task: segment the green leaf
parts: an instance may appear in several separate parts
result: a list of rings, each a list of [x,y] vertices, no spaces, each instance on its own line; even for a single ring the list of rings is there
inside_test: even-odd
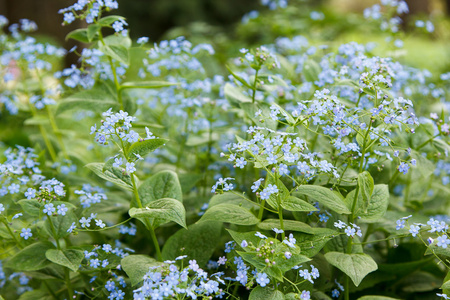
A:
[[[125,46],[117,45],[104,45],[100,43],[99,44],[99,49],[106,55],[126,65],[130,64],[129,63],[129,59],[128,50]]]
[[[205,132],[195,135],[189,135],[189,136],[186,142],[186,146],[193,147],[205,145],[215,141],[218,141],[220,137],[219,134],[213,132],[210,136],[209,133],[205,131]]]
[[[64,271],[64,267],[61,266],[56,264],[52,264],[44,268],[37,271],[27,271],[27,274],[34,278],[39,278],[40,280],[53,279],[57,279],[64,280],[65,276]]]
[[[259,237],[255,236],[256,231],[246,232],[239,232],[228,229],[226,229],[236,243],[240,245],[244,239],[245,240],[250,244],[251,243],[256,247],[259,243],[261,239]],[[250,251],[249,247],[244,249],[246,251]]]
[[[205,266],[214,252],[221,239],[222,226],[222,222],[207,222],[189,225],[187,229],[180,229],[165,242],[162,251],[162,256],[164,260],[172,260],[181,255],[187,255],[189,259],[195,259],[200,266]]]
[[[29,199],[31,200],[25,199],[18,201],[19,205],[21,206],[23,211],[27,214],[33,217],[37,217],[40,215],[41,209],[41,203],[34,199]]]
[[[87,31],[87,37],[89,41],[90,43],[98,33],[101,28],[101,26],[97,24],[92,24],[88,26]]]
[[[232,71],[229,67],[229,66],[226,65],[227,70],[228,70],[233,77],[240,82],[245,86],[249,88],[249,89],[253,89],[253,87],[247,83],[244,79]]]
[[[41,115],[37,115],[31,118],[26,119],[23,124],[26,125],[46,125],[50,124],[50,120],[49,120],[48,116]]]
[[[447,272],[447,273],[444,279],[443,278],[444,283],[441,287],[443,293],[449,295],[450,293],[450,284],[447,283],[450,283],[450,272]]]
[[[172,171],[161,171],[147,179],[139,186],[138,191],[142,205],[146,207],[149,203],[159,199],[166,198],[171,198],[183,202],[182,190],[176,173]]]
[[[255,103],[251,103],[243,102],[245,103],[240,103],[239,105],[245,113],[249,119],[251,119],[256,125],[265,127],[274,130],[276,130],[279,122],[269,117],[265,118],[255,116],[255,113],[261,110],[263,116],[269,116],[270,114],[270,107],[271,106],[266,103],[261,102]],[[260,121],[264,119],[263,122]]]
[[[102,171],[103,173],[108,170],[112,170],[113,169],[113,165],[115,162],[116,156],[112,157],[105,162],[103,166]]]
[[[5,265],[5,267],[9,268],[15,271],[33,271],[45,268],[52,263],[47,259],[45,255],[46,251],[50,249],[54,249],[54,245],[49,242],[39,242],[33,244],[26,247],[9,259]]]
[[[332,265],[339,269],[351,278],[356,287],[359,285],[366,275],[374,271],[378,268],[376,263],[371,256],[362,253],[360,254],[348,254],[337,252],[329,252],[325,254],[326,260]]]
[[[272,266],[271,268],[267,268],[267,266],[265,262],[264,263],[264,258],[256,256],[259,254],[256,252],[245,252],[237,251],[238,255],[240,256],[246,261],[252,265],[260,272],[263,270],[269,277],[274,278],[278,281],[283,281],[283,274],[279,267],[277,266]]]
[[[357,299],[360,300],[399,300],[401,299],[388,297],[384,296],[372,295],[366,295],[368,296],[364,296]]]
[[[276,179],[269,175],[268,177],[267,175],[266,186],[265,184],[266,188],[268,184],[276,185],[278,188],[279,192],[276,194],[271,194],[269,198],[266,201],[270,206],[276,210],[278,210],[278,197],[280,197],[280,202],[282,207],[283,205],[285,200],[290,196],[290,192],[289,191],[284,184],[280,179],[276,180]]]
[[[303,68],[303,74],[305,78],[306,81],[311,82],[318,80],[318,77],[321,71],[321,69],[318,63],[311,59],[310,59],[306,61]]]
[[[445,282],[444,282],[440,288],[440,289],[445,290],[443,289],[447,290],[450,289],[450,280],[449,280]]]
[[[82,29],[77,29],[67,34],[65,39],[67,40],[72,39],[79,41],[83,43],[89,43],[88,35],[87,30],[86,28],[80,28]]]
[[[129,211],[129,215],[134,218],[150,218],[152,223],[154,227],[173,221],[178,224],[186,228],[187,228],[186,224],[185,209],[182,203],[176,199],[164,198],[162,199],[156,200],[148,204],[146,208],[131,208]]]
[[[26,293],[21,294],[18,300],[54,300],[53,296],[49,295],[46,291],[39,289],[40,290],[35,290],[24,292]],[[3,297],[0,296],[0,300],[4,300]]]
[[[114,35],[110,35],[104,38],[104,41],[107,46],[118,46],[127,48],[127,49],[131,47],[132,46],[132,42],[130,38],[128,36],[118,35],[112,34]]]
[[[53,225],[57,236],[54,238],[63,238],[69,235],[70,234],[67,230],[69,229],[72,224],[72,223],[77,221],[77,218],[73,211],[69,210],[64,217],[63,215],[52,216],[48,218],[52,218]],[[52,236],[54,235],[50,222],[46,219],[44,227],[48,234]],[[68,202],[61,202],[63,203],[67,206],[68,206]],[[56,208],[59,204],[55,203],[54,202]]]
[[[133,127],[140,128],[144,128],[146,127],[158,129],[163,129],[166,128],[162,125],[153,123],[142,122],[138,122],[134,123],[133,121]]]
[[[450,152],[450,145],[445,141],[441,139],[434,139],[432,143],[437,150],[443,153],[445,153],[445,151]]]
[[[300,185],[297,189],[294,195],[298,194],[307,196],[334,211],[341,214],[350,214],[351,212],[346,205],[342,197],[338,194],[334,192],[327,188],[319,186],[313,185]]]
[[[66,98],[59,102],[57,107],[56,114],[59,114],[66,111],[70,110],[79,109],[88,110],[97,113],[101,113],[111,108],[114,110],[120,109],[120,104],[113,96],[109,94],[103,89],[97,88],[89,90],[76,93]]]
[[[336,231],[331,229],[325,228],[311,228],[313,233],[306,233],[295,231],[292,233],[297,240],[297,244],[301,244],[301,253],[306,256],[311,257],[315,256],[327,243],[330,240],[340,233]]]
[[[344,79],[340,80],[335,80],[334,86],[335,85],[348,86],[359,89],[360,87],[360,85],[356,81],[348,79]]]
[[[277,265],[280,270],[284,273],[290,270],[294,267],[306,262],[310,261],[311,259],[304,255],[299,254],[295,254],[289,259],[285,259],[285,257],[280,257],[275,260]]]
[[[190,171],[190,173],[178,174],[179,179],[183,193],[187,194],[187,193],[191,191],[191,190],[196,184],[199,181],[203,178],[203,175],[191,173]]]
[[[84,166],[94,172],[95,174],[101,178],[113,183],[127,190],[132,191],[133,191],[133,189],[130,176],[128,175],[123,174],[122,171],[117,168],[112,168],[109,170],[105,170],[105,172],[103,172],[104,167],[104,163],[91,163]]]
[[[230,84],[231,83],[226,83],[224,87],[224,91],[225,97],[231,104],[238,105],[243,102],[247,102],[251,103],[252,99],[245,95],[243,93],[241,89]]]
[[[379,185],[375,185],[367,207],[367,212],[359,214],[361,222],[370,223],[374,223],[379,221],[385,214],[387,210],[389,202],[389,190],[387,185],[383,184]]]
[[[428,272],[421,271],[417,271],[402,279],[402,288],[401,288],[404,292],[416,294],[418,293],[432,291],[442,284],[442,279]]]
[[[158,148],[164,145],[168,140],[160,138],[156,138],[154,139],[149,139],[141,141],[136,142],[131,145],[130,146],[127,151],[130,158],[136,157],[135,154],[142,156],[140,157],[144,157],[148,154],[154,151]]]
[[[284,220],[283,224],[284,226],[284,230],[287,231],[291,231],[302,232],[310,234],[313,234],[314,232],[313,228],[309,225],[305,223],[299,221],[291,220]],[[257,225],[259,228],[265,230],[271,230],[274,228],[280,229],[281,227],[280,220],[278,219],[267,219]]]
[[[282,203],[282,207],[287,210],[290,211],[303,211],[305,212],[315,211],[319,210],[312,205],[305,201],[298,198],[294,196],[289,196],[289,197],[285,199]]]
[[[121,84],[120,88],[123,89],[154,89],[178,85],[178,83],[174,83],[165,81],[129,81],[131,82],[126,82],[122,84]]]
[[[414,167],[410,170],[413,172],[411,178],[413,181],[425,179],[429,179],[430,177],[433,173],[435,169],[435,164],[431,161],[425,157],[423,157],[421,153],[417,151],[413,150],[411,152],[411,157],[417,160],[416,164],[417,163],[416,167]]]
[[[79,269],[80,264],[84,257],[83,251],[74,249],[59,250],[55,249],[50,249],[46,251],[45,255],[47,259],[54,263],[68,268],[75,272]]]
[[[232,204],[244,207],[248,209],[252,208],[256,209],[260,206],[255,203],[249,202],[252,200],[247,201],[242,197],[231,192],[225,192],[222,194],[217,194],[213,196],[209,202],[209,207],[212,207],[216,205],[223,204]]]
[[[281,291],[272,289],[273,288],[265,287],[258,286],[253,289],[251,293],[250,292],[249,300],[263,300],[261,299],[268,300],[283,300],[285,299],[284,295]]]
[[[205,213],[199,221],[199,222],[210,221],[219,221],[233,224],[242,225],[256,225],[259,221],[249,210],[239,206],[232,204],[220,204],[214,206],[207,209]]]
[[[112,15],[101,18],[98,22],[98,24],[102,26],[108,26],[115,22],[115,21],[124,20],[125,20],[125,18],[121,16],[117,15]]]
[[[358,181],[359,191],[362,196],[363,202],[363,208],[364,212],[367,212],[367,208],[369,204],[369,201],[372,195],[374,187],[374,181],[372,177],[369,172],[365,171],[364,172],[359,174],[358,177]]]
[[[133,287],[134,286],[143,281],[143,276],[149,271],[150,267],[162,266],[163,264],[148,256],[144,255],[128,255],[121,260],[121,266],[130,279]]]
[[[433,263],[434,257],[435,256],[431,256],[422,260],[404,262],[394,263],[378,264],[378,272],[385,274],[395,275],[398,277],[404,277],[424,267]],[[410,246],[414,246],[411,242]]]
[[[292,126],[295,125],[295,120],[290,113],[289,113],[283,108],[279,105],[275,103],[270,104],[273,106],[276,106],[282,115],[285,117],[288,124]]]
[[[425,252],[425,255],[429,255],[434,253],[434,254],[438,255],[442,255],[448,257],[450,257],[450,247],[445,248],[437,246],[437,240],[434,240],[427,248]]]

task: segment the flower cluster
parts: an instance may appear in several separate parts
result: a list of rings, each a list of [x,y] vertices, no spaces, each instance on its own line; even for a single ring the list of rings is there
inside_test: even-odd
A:
[[[261,4],[265,6],[269,7],[270,10],[274,10],[278,8],[286,8],[288,4],[288,1],[286,0],[261,0]]]
[[[327,173],[337,178],[339,177],[336,167],[326,160],[320,160],[321,154],[314,152],[309,152],[306,141],[298,137],[291,137],[297,134],[276,131],[262,127],[252,127],[246,131],[254,137],[249,142],[241,139],[236,143],[229,145],[230,155],[222,154],[222,156],[227,156],[229,161],[234,162],[235,167],[243,168],[249,162],[258,168],[263,168],[270,173],[288,177],[293,176],[303,177],[303,181],[308,181],[318,174]],[[278,192],[277,187],[269,184],[260,193],[261,197],[267,198],[271,194]],[[252,190],[255,192],[262,187],[261,184],[262,179],[260,179],[253,184]],[[277,114],[275,108],[273,111],[274,118]]]
[[[218,188],[221,191],[229,191],[234,189],[234,187],[233,183],[226,182],[229,181],[234,180],[234,178],[229,177],[227,178],[220,178],[217,181],[212,187],[211,193],[216,193]]]
[[[66,8],[59,10],[59,14],[64,14],[64,24],[70,24],[77,19],[86,20],[87,24],[93,23],[96,19],[100,17],[103,11],[109,11],[118,8],[118,2],[115,0],[78,0],[76,3]]]
[[[38,156],[34,153],[34,149],[17,146],[17,149],[8,148],[4,153],[7,160],[0,164],[0,196],[19,194],[21,190],[25,190],[30,185],[36,186],[46,178],[41,174],[42,172],[39,167],[39,163],[35,160]],[[29,195],[34,197],[36,190],[31,189],[33,192]],[[25,197],[30,198],[27,193]]]
[[[96,124],[91,127],[91,134],[95,133],[95,137],[97,142],[102,145],[108,145],[108,140],[112,140],[115,138],[132,143],[137,142],[140,137],[138,133],[133,130],[131,130],[132,124],[136,119],[135,117],[129,116],[127,112],[121,111],[117,113],[113,113],[111,108],[102,114],[105,119],[101,121],[102,125],[98,129]]]
[[[350,223],[350,225],[348,225],[340,220],[337,221],[339,222],[335,222],[334,225],[337,228],[342,229],[346,228],[345,229],[344,231],[347,236],[354,238],[355,236],[356,235],[360,237],[362,237],[362,235],[361,228],[357,225],[353,223]]]
[[[82,207],[87,208],[94,204],[99,203],[103,200],[107,200],[107,197],[105,193],[104,189],[103,189],[99,187],[94,187],[89,184],[83,184],[81,190],[75,190],[74,193],[78,195],[79,195],[79,199]]]
[[[201,51],[206,51],[209,55],[213,55],[215,52],[211,45],[207,44],[200,44],[193,47],[192,43],[187,40],[183,37],[179,37],[175,39],[167,41],[168,40],[161,41],[158,45],[156,45],[148,51],[148,59],[143,60],[145,68],[140,70],[141,76],[145,76],[145,71],[156,77],[161,75],[161,74],[164,69],[168,71],[173,70],[179,70],[186,69],[190,71],[199,71],[204,72],[202,63],[194,56]]]
[[[410,224],[408,232],[414,237],[419,236],[421,239],[421,233],[428,229],[428,232],[437,234],[437,237],[434,239],[431,237],[428,238],[428,247],[433,250],[434,250],[438,247],[445,249],[450,245],[450,241],[448,233],[449,226],[446,221],[442,220],[438,216],[432,217],[427,221],[427,224],[417,223]],[[408,220],[412,215],[404,217],[396,221],[396,230],[400,230],[406,227]]]
[[[177,266],[176,262],[187,257],[181,256],[172,261],[166,261],[162,264],[150,268],[143,278],[144,279],[143,286],[133,291],[134,295],[134,299],[144,300],[145,299],[169,299],[169,297],[189,297],[193,299],[208,297],[217,297],[222,298],[224,291],[219,286],[226,283],[220,278],[223,274],[221,272],[209,275],[202,269],[199,266],[195,260],[190,260],[188,265],[180,270]]]

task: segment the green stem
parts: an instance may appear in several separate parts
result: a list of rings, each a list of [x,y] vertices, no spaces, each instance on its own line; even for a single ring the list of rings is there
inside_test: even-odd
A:
[[[262,221],[264,209],[265,204],[265,200],[262,200],[261,203],[260,209],[258,214],[258,218],[261,222]]]
[[[43,283],[45,285],[49,292],[51,294],[53,298],[57,300],[59,299],[54,292],[50,287],[47,282],[47,281],[44,280]]]
[[[73,290],[71,284],[70,276],[70,272],[68,268],[64,268],[65,274],[65,280],[67,287],[69,298],[70,299],[74,298],[73,297]]]
[[[69,295],[69,299],[72,299],[73,297],[73,293],[71,285],[70,276],[70,272],[68,268],[64,268],[65,277],[65,281],[67,286],[67,290]],[[57,236],[56,230],[52,221],[51,216],[48,216],[48,218],[55,241],[56,241],[57,247],[58,250],[62,250],[59,240],[59,239]]]
[[[394,185],[393,184],[396,180],[400,173],[398,170],[399,169],[396,169],[393,176],[391,178],[388,183],[389,188],[390,187]]]
[[[368,239],[373,228],[373,224],[371,222],[368,226],[368,227],[362,241],[362,243],[365,243]]]
[[[279,229],[283,230],[282,234],[282,238],[284,241],[285,237],[284,226],[282,210],[283,210],[281,206],[280,200],[278,203],[279,209],[278,216],[279,214],[280,226],[281,228]]]
[[[62,139],[62,135],[56,123],[55,119],[51,110],[49,106],[47,105],[46,104],[46,108],[50,123],[52,127],[53,131],[56,136],[59,143],[65,159],[69,160],[65,146]],[[39,85],[42,95],[43,96],[44,96],[46,91],[44,87],[44,85],[42,81],[42,77],[37,69],[37,74]]]
[[[46,106],[47,112],[49,117],[50,123],[55,134],[57,138],[61,148],[63,155],[66,160],[69,160],[69,155],[68,157],[67,151],[62,138],[62,135],[57,125],[54,117],[52,112],[49,107],[50,106]]]
[[[364,159],[366,151],[366,144],[367,138],[369,134],[372,124],[372,117],[369,122],[370,122],[367,130],[364,137],[363,144],[361,160],[360,159],[359,173],[362,173],[362,171],[364,164]]]
[[[349,276],[346,276],[345,283],[345,300],[350,300],[349,293],[349,278],[350,280]]]
[[[51,157],[53,162],[56,162],[57,160],[56,152],[55,151],[48,137],[44,127],[42,126],[44,125],[38,125],[39,129],[43,138],[44,142]],[[34,108],[32,104],[30,102],[30,109],[32,113],[33,117],[34,117],[37,115]]]
[[[113,74],[115,87],[116,89],[118,100],[120,107],[121,110],[124,110],[124,108],[122,96],[122,88],[119,83],[118,80],[117,72],[111,57],[107,55],[110,66]],[[103,37],[101,30],[98,31],[99,37],[99,39],[103,46],[106,46]]]
[[[151,236],[156,252],[158,258],[161,262],[163,260],[162,257],[160,248],[154,229],[147,218],[144,219],[146,225],[150,232]],[[135,181],[134,176],[133,174],[130,175],[133,187],[133,191],[137,204],[139,208],[143,208],[136,185]]]
[[[280,222],[280,226],[282,231],[282,238],[284,241],[285,237],[284,227],[283,216],[283,209],[281,205],[281,199],[280,194],[279,192],[277,196],[278,210],[278,214]],[[277,186],[278,186],[278,182],[279,180],[277,176],[276,184],[277,182]]]
[[[3,220],[3,222],[5,225],[9,233],[16,243],[17,246],[21,249],[23,249],[23,247],[20,242],[14,234],[11,229],[6,220]]]
[[[290,283],[292,285],[293,285],[295,289],[296,289],[299,294],[301,294],[301,292],[295,283],[294,283],[287,278],[288,277],[283,276],[283,279]]]
[[[57,249],[60,250],[61,250],[61,246],[59,242],[59,239],[57,238],[57,234],[53,223],[51,219],[51,216],[48,216],[48,219],[50,224],[54,239],[55,239],[57,245]]]
[[[188,111],[188,116],[186,119],[185,125],[184,127],[184,131],[182,134],[182,142],[179,153],[178,152],[177,158],[176,167],[176,171],[177,173],[180,167],[181,163],[181,162],[186,145],[188,138],[188,127],[189,123],[188,122],[190,118],[191,112],[190,108]],[[184,136],[183,134],[184,132]]]
[[[76,229],[79,231],[91,232],[92,231],[100,231],[109,230],[124,224],[132,220],[134,218],[130,218],[126,220],[116,224],[112,226],[102,228],[98,229]]]
[[[357,185],[355,192],[355,193],[352,205],[351,213],[350,217],[350,221],[353,222],[354,220],[354,216],[357,202],[359,193],[359,185]]]
[[[416,148],[417,152],[419,150],[435,139],[436,137],[440,136],[440,133],[432,137],[420,145]]]
[[[409,201],[410,190],[411,182],[412,172],[409,172],[408,175],[405,189],[404,194],[404,204],[407,204]]]
[[[254,71],[256,71],[254,80],[252,90],[253,91],[252,94],[252,103],[256,102],[255,101],[256,89],[257,80],[258,76],[259,68]]]

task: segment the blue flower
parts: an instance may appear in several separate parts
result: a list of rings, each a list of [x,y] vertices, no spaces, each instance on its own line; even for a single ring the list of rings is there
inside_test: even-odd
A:
[[[444,248],[448,248],[447,247],[450,243],[450,239],[448,239],[447,235],[444,235],[437,237],[437,246]]]
[[[339,290],[335,289],[332,291],[332,297],[335,298],[339,298],[340,294]]]
[[[68,208],[64,205],[66,204],[60,204],[62,205],[58,205],[57,208],[57,213],[63,216],[65,216],[67,211],[68,211]]]
[[[98,268],[100,266],[100,262],[98,258],[94,258],[96,259],[90,259],[89,263],[92,268]]]
[[[266,273],[257,273],[256,277],[256,281],[261,287],[265,287],[270,281]]]
[[[50,216],[56,211],[55,207],[54,207],[53,203],[48,203],[50,204],[45,204],[43,212]]]
[[[240,158],[238,158],[235,163],[236,167],[238,167],[242,169],[247,163],[247,161],[242,157]]]
[[[32,236],[31,229],[29,228],[22,228],[20,235],[22,237],[26,240]]]
[[[415,225],[411,225],[410,228],[409,232],[411,233],[413,237],[417,237],[415,236],[419,233],[420,227]]]
[[[28,200],[32,199],[36,197],[36,190],[33,188],[28,188],[24,195],[25,195],[25,196]]]
[[[132,162],[127,162],[126,165],[126,172],[131,174],[132,173],[136,171],[135,164]]]
[[[404,162],[403,162],[399,165],[398,170],[398,171],[404,174],[407,174],[409,169],[410,168],[408,164]]]

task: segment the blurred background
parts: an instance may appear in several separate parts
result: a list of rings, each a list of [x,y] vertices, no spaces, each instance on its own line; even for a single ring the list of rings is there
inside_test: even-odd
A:
[[[284,9],[283,16],[271,13],[270,9],[262,5],[258,0],[119,0],[119,10],[112,13],[126,17],[130,30],[130,35],[134,40],[142,36],[150,37],[151,43],[183,35],[193,42],[209,42],[217,49],[234,50],[229,44],[235,41],[250,47],[267,43],[273,43],[276,36],[310,35],[310,11],[317,11],[325,14],[326,18],[322,19],[323,27],[329,26],[319,33],[324,40],[336,39],[344,36],[351,36],[352,28],[363,23],[355,18],[361,17],[364,9],[379,1],[367,0],[290,0],[288,9]],[[75,22],[67,26],[61,26],[63,18],[57,11],[72,4],[75,0],[0,0],[0,15],[6,16],[12,24],[23,18],[34,20],[39,27],[37,34],[69,49],[76,44],[72,41],[65,41],[65,37],[68,32],[86,25]],[[448,43],[450,32],[448,21],[450,14],[450,0],[407,0],[411,13],[403,16],[405,24],[408,24],[408,19],[423,18],[431,18],[433,22],[444,22],[445,26],[440,27],[430,38]],[[75,55],[68,55],[65,63],[67,67],[78,59]],[[256,13],[260,16],[260,21],[245,25]],[[449,44],[444,43],[441,50],[450,54],[450,50],[444,48]],[[427,43],[420,43],[421,47],[427,47]],[[405,25],[403,29],[407,32],[409,28]]]

